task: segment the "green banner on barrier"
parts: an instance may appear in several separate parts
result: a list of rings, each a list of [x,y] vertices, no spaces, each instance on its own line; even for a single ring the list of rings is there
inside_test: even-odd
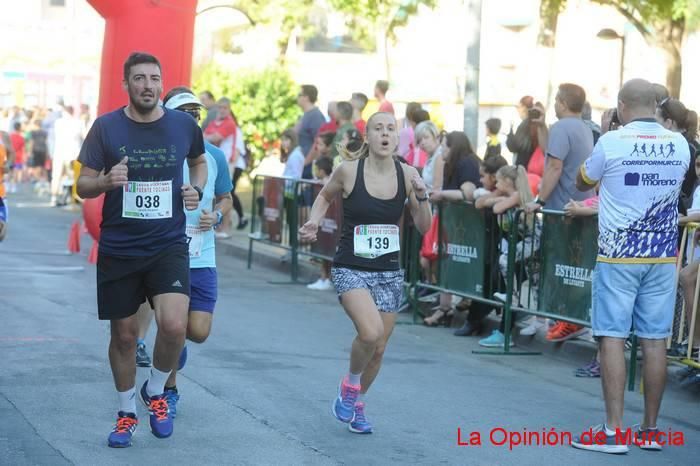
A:
[[[538,307],[543,311],[590,322],[592,273],[596,263],[598,230],[597,217],[588,217],[570,218],[554,214],[545,214],[541,244],[542,252],[541,294]]]
[[[488,251],[487,244],[487,231],[483,213],[475,208],[471,204],[461,203],[445,203],[440,210],[440,230],[441,240],[440,249],[442,260],[440,260],[439,286],[456,291],[483,296],[484,292],[486,256]]]

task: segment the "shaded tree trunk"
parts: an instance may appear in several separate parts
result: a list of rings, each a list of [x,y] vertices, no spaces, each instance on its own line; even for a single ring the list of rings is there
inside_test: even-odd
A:
[[[686,22],[685,17],[677,20],[669,20],[657,26],[657,36],[656,45],[660,47],[665,52],[666,58],[666,85],[671,96],[679,99],[682,80],[682,61],[681,52],[686,26]]]
[[[675,98],[679,98],[682,81],[682,60],[680,50],[674,47],[664,47],[666,58],[666,86],[671,96]]]

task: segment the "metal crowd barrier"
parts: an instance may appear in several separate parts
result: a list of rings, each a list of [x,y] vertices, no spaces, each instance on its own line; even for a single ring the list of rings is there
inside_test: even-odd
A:
[[[251,269],[254,243],[258,242],[278,247],[289,252],[289,257],[291,264],[291,281],[296,282],[298,278],[298,227],[296,193],[299,180],[291,178],[259,175],[253,180],[251,227],[251,232],[249,236],[249,245],[247,267]]]
[[[428,277],[419,278],[421,269],[419,265],[421,242],[413,242],[414,249],[406,255],[414,259],[413,264],[414,272],[410,274],[412,290],[422,288],[439,292],[449,293],[500,308],[504,303],[493,299],[493,292],[498,291],[498,267],[495,252],[498,248],[500,235],[496,217],[488,210],[481,210],[474,208],[473,203],[445,201],[437,204],[438,226],[437,274],[435,283]],[[423,317],[415,299],[413,301],[414,315]]]
[[[700,355],[692,358],[692,350],[695,342],[693,330],[697,324],[698,304],[700,296],[700,269],[695,284],[692,309],[687,309],[683,293],[679,286],[680,272],[684,265],[700,267],[700,257],[696,257],[698,246],[695,241],[695,235],[700,227],[699,223],[689,223],[684,228],[681,236],[680,247],[677,264],[676,285],[679,292],[676,293],[677,300],[671,337],[667,340],[667,349],[671,360],[700,370]]]

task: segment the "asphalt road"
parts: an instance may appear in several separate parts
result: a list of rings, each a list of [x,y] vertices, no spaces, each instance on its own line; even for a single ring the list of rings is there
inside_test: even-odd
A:
[[[101,464],[369,464],[655,464],[696,464],[700,451],[700,393],[672,388],[666,392],[659,426],[665,431],[682,432],[685,444],[655,454],[634,448],[623,458],[576,450],[568,446],[522,445],[513,447],[492,445],[488,435],[492,430],[579,432],[604,420],[599,380],[573,378],[574,362],[546,356],[483,356],[471,354],[477,339],[453,337],[447,329],[431,329],[399,324],[391,340],[382,372],[367,399],[367,415],[374,422],[375,434],[365,436],[353,435],[329,414],[339,377],[347,370],[349,347],[355,331],[331,292],[309,292],[304,286],[269,283],[286,281],[288,275],[259,265],[247,271],[243,260],[219,254],[220,291],[212,335],[204,345],[191,344],[188,364],[177,381],[182,395],[173,437],[157,440],[148,430],[147,413],[139,406],[140,424],[131,449],[109,449],[105,443],[118,407],[107,358],[108,324],[96,320],[95,269],[85,260],[91,241],[84,235],[81,255],[65,255],[69,224],[79,214],[49,207],[39,199],[22,195],[11,202],[11,224],[7,240],[0,244],[0,464]],[[641,421],[642,396],[626,393],[626,420],[630,425]],[[466,441],[472,432],[480,432],[482,445],[458,446],[458,428]],[[137,385],[147,378],[147,369],[139,369]],[[152,349],[153,331],[148,340]]]

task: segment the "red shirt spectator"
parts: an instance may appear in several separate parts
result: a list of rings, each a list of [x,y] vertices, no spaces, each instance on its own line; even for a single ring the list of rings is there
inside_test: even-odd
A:
[[[22,165],[26,163],[25,145],[25,141],[23,135],[18,131],[13,131],[10,135],[10,139],[13,149],[15,153],[15,159],[14,163],[17,165]]]
[[[337,132],[338,128],[338,123],[334,120],[332,120],[320,126],[318,132],[317,131],[316,137],[318,137],[318,135],[330,132]]]
[[[366,126],[366,121],[362,119],[361,119],[354,121],[354,124],[358,131],[359,131],[361,135],[365,136]]]
[[[384,112],[389,113],[393,115],[395,114],[394,108],[392,103],[387,100],[385,100],[380,103],[378,111],[380,112]]]
[[[236,147],[236,140],[235,142],[237,127],[236,122],[230,114],[220,119],[218,118],[208,124],[204,132],[205,139],[216,145],[223,151],[226,156],[228,161],[231,161],[234,155],[234,150]],[[211,136],[216,135],[218,136],[211,137]]]

